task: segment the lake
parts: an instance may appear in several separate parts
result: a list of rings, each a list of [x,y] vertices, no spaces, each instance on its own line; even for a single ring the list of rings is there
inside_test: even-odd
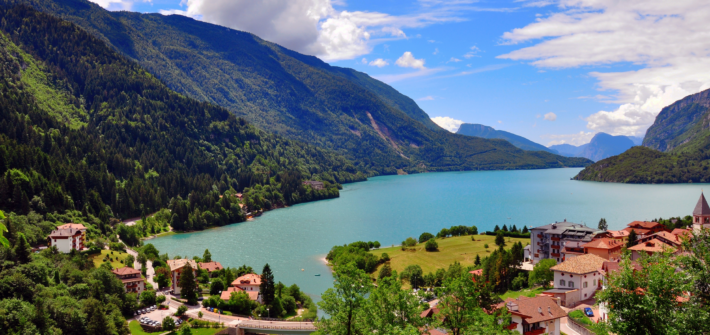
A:
[[[226,267],[251,266],[259,273],[265,263],[269,263],[274,272],[276,280],[288,285],[295,283],[317,300],[333,284],[329,269],[322,260],[332,246],[358,241],[379,241],[384,246],[398,244],[409,236],[417,237],[425,231],[435,234],[442,228],[454,225],[476,225],[480,231],[493,230],[495,225],[538,226],[564,220],[596,227],[600,218],[605,217],[611,229],[620,229],[633,220],[650,220],[660,217],[691,215],[703,186],[699,184],[664,185],[636,185],[570,181],[581,169],[548,169],[544,170],[428,173],[412,175],[375,177],[365,182],[344,185],[339,198],[297,205],[268,212],[255,220],[194,233],[173,235],[150,240],[162,253],[168,252],[170,256],[201,256],[207,247],[214,259]]]

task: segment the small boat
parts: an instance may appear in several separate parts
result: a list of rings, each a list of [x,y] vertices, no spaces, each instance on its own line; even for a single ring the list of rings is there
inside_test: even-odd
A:
[[[322,276],[319,274],[315,274],[315,276]]]

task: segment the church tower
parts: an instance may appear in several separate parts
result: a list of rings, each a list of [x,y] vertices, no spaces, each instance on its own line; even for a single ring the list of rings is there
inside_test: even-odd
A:
[[[693,228],[695,232],[699,231],[703,228],[710,229],[710,207],[707,202],[705,198],[703,193],[701,191],[701,195],[697,203],[693,212]]]

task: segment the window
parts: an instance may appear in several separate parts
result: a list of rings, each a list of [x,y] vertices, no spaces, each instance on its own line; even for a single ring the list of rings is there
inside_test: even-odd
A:
[[[565,280],[561,279],[563,280],[560,280],[560,286],[565,286]]]
[[[583,284],[583,288],[587,288],[588,286],[588,282],[584,282]]]
[[[574,283],[573,281],[569,281],[568,284],[570,285],[567,285],[571,288],[574,288]]]

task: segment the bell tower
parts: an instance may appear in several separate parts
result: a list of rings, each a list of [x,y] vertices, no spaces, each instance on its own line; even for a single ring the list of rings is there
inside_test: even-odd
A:
[[[699,231],[704,228],[706,229],[710,229],[710,207],[707,202],[705,198],[703,193],[701,191],[701,195],[697,203],[693,212],[693,227],[694,231]]]

